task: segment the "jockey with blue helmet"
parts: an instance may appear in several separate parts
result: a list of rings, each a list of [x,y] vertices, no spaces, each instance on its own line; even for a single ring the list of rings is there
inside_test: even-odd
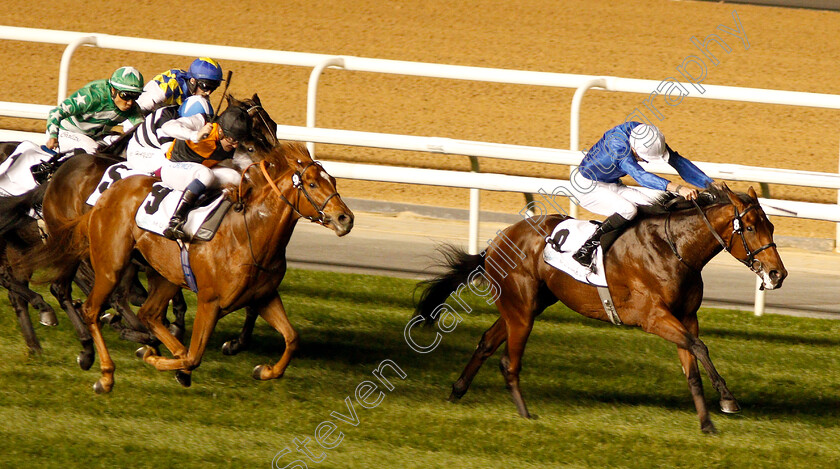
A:
[[[653,162],[666,163],[675,169],[686,182],[698,188],[707,188],[715,182],[695,165],[668,146],[661,131],[656,126],[635,122],[626,122],[609,130],[588,150],[579,167],[571,176],[572,190],[580,206],[590,211],[608,217],[573,256],[576,261],[587,267],[591,266],[593,255],[598,246],[602,235],[623,227],[637,215],[637,205],[651,205],[657,197],[656,192],[650,193],[623,184],[619,178],[629,175],[643,187],[657,191],[670,191],[693,201],[698,195],[697,189],[668,180],[647,171],[642,165]]]
[[[159,107],[171,105],[180,105],[188,97],[194,95],[208,97],[221,84],[223,77],[222,69],[218,62],[211,58],[203,57],[194,60],[187,71],[176,69],[168,70],[156,76],[144,87],[143,92],[137,102],[144,113],[148,113]]]
[[[48,114],[47,125],[48,140],[46,146],[52,150],[67,151],[80,148],[91,154],[109,142],[109,132],[112,127],[127,120],[132,125],[143,121],[143,115],[136,102],[143,89],[143,76],[135,67],[119,67],[109,78],[90,82],[62,102]]]
[[[126,149],[127,165],[133,169],[155,174],[167,161],[166,154],[176,139],[198,141],[200,131],[214,116],[213,110],[206,96],[193,95],[187,98],[180,106],[176,105],[162,107],[147,116],[145,120],[135,131],[130,140]]]

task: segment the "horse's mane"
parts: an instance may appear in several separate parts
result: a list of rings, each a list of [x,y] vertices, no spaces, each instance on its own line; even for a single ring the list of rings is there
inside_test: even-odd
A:
[[[670,192],[666,192],[656,198],[653,204],[638,207],[639,215],[635,218],[638,220],[656,215],[660,215],[687,209],[693,208],[694,204],[690,201]],[[731,203],[726,190],[711,185],[707,190],[700,192],[696,202],[701,208],[718,204],[727,204]],[[744,193],[733,193],[742,201],[747,204],[751,204],[752,200],[750,196]]]

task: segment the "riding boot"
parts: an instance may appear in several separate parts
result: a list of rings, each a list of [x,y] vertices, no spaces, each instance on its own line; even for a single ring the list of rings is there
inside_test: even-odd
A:
[[[601,237],[605,234],[623,227],[629,221],[619,214],[615,213],[607,218],[601,225],[597,227],[595,231],[590,237],[572,257],[576,261],[585,267],[590,267],[593,259],[593,255],[600,243]]]
[[[166,238],[173,240],[180,239],[185,241],[189,240],[189,236],[182,230],[189,211],[193,209],[195,205],[199,195],[188,189],[184,191],[173,215],[170,220],[169,225],[163,233]]]

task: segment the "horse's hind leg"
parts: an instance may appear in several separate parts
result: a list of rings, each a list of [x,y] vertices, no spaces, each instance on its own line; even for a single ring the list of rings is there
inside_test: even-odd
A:
[[[451,402],[456,402],[466,393],[478,371],[488,357],[493,355],[498,348],[507,338],[507,332],[505,321],[500,317],[492,326],[485,331],[472,357],[459,378],[452,386],[452,391],[448,400]]]
[[[36,335],[31,321],[29,316],[28,307],[28,303],[21,297],[9,290],[8,297],[10,302],[17,316],[25,342],[30,352],[38,354],[42,352],[42,349]]]
[[[254,307],[248,306],[246,309],[246,317],[240,334],[238,338],[225,342],[222,347],[223,354],[228,355],[234,355],[249,348],[252,335],[256,320],[259,315],[258,311]]]
[[[93,339],[87,326],[78,310],[72,298],[72,280],[75,273],[75,266],[71,269],[68,269],[68,273],[60,277],[49,286],[51,292],[67,315],[76,332],[83,349],[77,356],[77,362],[81,369],[86,370],[90,369],[95,359],[95,352],[93,344]]]
[[[520,415],[525,418],[531,418],[521,393],[519,382],[519,378],[525,346],[533,326],[535,316],[530,314],[526,317],[520,314],[510,315],[505,315],[505,310],[500,304],[499,308],[507,322],[507,344],[505,352],[500,363],[500,370],[506,382],[506,387],[510,391],[512,399]]]

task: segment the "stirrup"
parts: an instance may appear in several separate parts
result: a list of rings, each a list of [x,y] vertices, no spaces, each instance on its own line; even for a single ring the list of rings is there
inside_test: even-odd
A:
[[[171,240],[188,240],[189,236],[183,231],[184,225],[184,221],[179,221],[176,223],[171,223],[163,232],[163,236]]]

